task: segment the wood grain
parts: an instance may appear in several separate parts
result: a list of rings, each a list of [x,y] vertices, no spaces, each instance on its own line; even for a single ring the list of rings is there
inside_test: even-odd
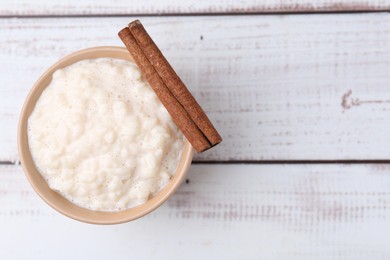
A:
[[[388,130],[390,123],[390,44],[390,14],[379,14],[254,16],[186,17],[146,17],[142,20],[151,35],[205,110],[225,141],[215,148],[195,157],[197,161],[284,160],[309,160],[390,159],[390,137]],[[65,55],[80,49],[101,45],[123,45],[115,34],[134,17],[115,18],[86,18],[0,19],[0,59],[7,62],[0,63],[0,127],[0,161],[17,161],[16,140],[16,126],[22,103],[33,83],[47,67]]]
[[[363,259],[388,259],[390,255],[390,165],[192,165],[187,184],[183,184],[175,195],[159,209],[146,217],[136,221],[116,226],[97,226],[84,224],[68,219],[46,206],[32,190],[22,172],[20,166],[0,166],[0,224],[2,247],[8,250],[0,250],[0,259],[24,259],[39,256],[43,259],[65,259],[93,257],[97,259],[128,259],[129,255],[138,259],[176,259],[184,254],[190,259]]]
[[[92,0],[79,1],[75,0],[61,1],[39,0],[33,2],[24,0],[1,0],[0,16],[31,16],[54,15],[126,15],[149,14],[192,14],[196,13],[205,14],[228,13],[281,13],[286,12],[290,13],[313,12],[365,11],[388,11],[390,8],[390,1],[386,0],[318,0],[314,1],[308,0],[281,0],[275,1],[271,0],[239,1],[228,0],[198,1],[194,0],[184,1],[171,0],[161,1],[155,0],[133,1],[130,3],[125,0],[120,0],[110,1],[100,0],[96,1]]]

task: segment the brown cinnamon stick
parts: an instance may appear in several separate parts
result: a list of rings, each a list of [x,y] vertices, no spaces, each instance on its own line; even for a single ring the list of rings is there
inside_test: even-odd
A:
[[[199,152],[205,151],[211,147],[211,144],[193,121],[181,104],[178,102],[154,68],[145,55],[143,51],[127,26],[118,33],[119,36],[129,51],[146,79],[170,114],[175,123],[180,129],[195,149]]]
[[[177,74],[149,35],[139,20],[135,20],[129,24],[130,31],[138,43],[147,58],[173,95],[188,113],[191,118],[200,130],[205,136],[211,144],[213,146],[221,142],[222,138],[210,121],[208,117]]]

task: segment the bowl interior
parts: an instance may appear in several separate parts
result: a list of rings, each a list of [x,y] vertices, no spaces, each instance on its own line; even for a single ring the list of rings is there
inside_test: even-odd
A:
[[[134,62],[127,49],[118,47],[97,47],[83,50],[82,50],[65,57],[53,65],[40,77],[31,90],[26,100],[22,110],[19,122],[18,137],[18,143],[19,155],[23,169],[28,179],[32,186],[42,199],[46,201],[49,205],[61,213],[67,216],[80,221],[97,224],[114,224],[126,222],[141,217],[150,212],[162,204],[170,195],[174,193],[186,176],[192,159],[193,151],[189,142],[185,139],[184,145],[180,162],[176,171],[169,183],[155,196],[142,205],[122,211],[112,212],[95,211],[79,207],[73,204],[56,192],[50,189],[47,183],[37,170],[32,158],[29,148],[28,142],[27,123],[29,117],[34,109],[36,103],[44,89],[48,86],[52,79],[52,75],[56,70],[70,65],[78,61],[86,59],[105,58],[113,58],[122,59]]]

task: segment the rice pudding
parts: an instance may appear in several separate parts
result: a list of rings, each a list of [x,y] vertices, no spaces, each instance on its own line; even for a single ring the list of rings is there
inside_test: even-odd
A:
[[[50,187],[75,204],[92,210],[105,211],[118,211],[137,206],[145,202],[167,184],[178,165],[183,147],[183,136],[174,123],[168,113],[146,81],[142,79],[139,69],[131,62],[118,59],[101,58],[81,61],[54,72],[51,82],[41,95],[28,121],[28,141],[32,157],[38,170],[46,180]]]

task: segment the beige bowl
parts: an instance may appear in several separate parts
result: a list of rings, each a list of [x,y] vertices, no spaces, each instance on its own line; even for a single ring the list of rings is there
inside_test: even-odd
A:
[[[48,86],[52,79],[52,75],[56,70],[70,65],[78,61],[86,59],[103,58],[114,58],[128,60],[134,62],[127,49],[118,47],[95,47],[76,52],[62,59],[53,65],[40,77],[31,90],[23,106],[19,122],[18,135],[18,145],[19,155],[23,169],[31,185],[42,199],[53,208],[59,212],[73,219],[89,223],[98,224],[114,224],[121,223],[133,220],[143,216],[154,210],[167,200],[176,190],[185,178],[192,160],[193,152],[192,147],[186,139],[185,141],[180,162],[176,171],[169,183],[155,196],[142,205],[122,211],[112,212],[95,211],[82,208],[73,204],[56,192],[50,189],[47,183],[37,170],[32,158],[28,145],[27,122],[34,108],[37,101],[44,89]]]

